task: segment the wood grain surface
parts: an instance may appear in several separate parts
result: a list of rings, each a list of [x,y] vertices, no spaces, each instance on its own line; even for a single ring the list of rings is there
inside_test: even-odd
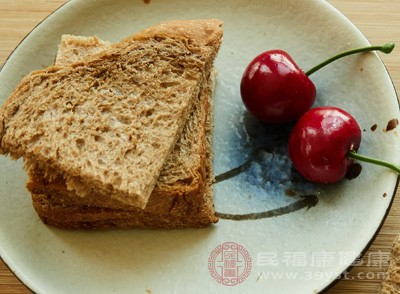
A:
[[[391,55],[380,55],[392,78],[397,91],[400,92],[400,0],[372,0],[368,1],[358,0],[332,0],[328,1],[352,21],[369,40],[373,44],[381,44],[391,41],[395,42],[398,46]],[[387,263],[393,241],[400,232],[400,196],[398,191],[388,216],[378,234],[362,258],[355,266],[331,287],[325,292],[330,294],[343,293],[378,293],[387,267]],[[26,35],[32,29],[53,11],[66,2],[59,0],[0,0],[0,65],[4,63],[13,50]],[[0,258],[0,293],[31,293],[29,289],[20,282]]]

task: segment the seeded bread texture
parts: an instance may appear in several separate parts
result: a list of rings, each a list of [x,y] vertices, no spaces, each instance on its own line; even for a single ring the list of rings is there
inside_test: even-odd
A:
[[[127,205],[144,208],[162,168],[175,144],[188,117],[193,103],[199,96],[200,90],[220,44],[222,33],[219,20],[171,22],[154,27],[119,43],[85,61],[68,66],[54,66],[32,73],[25,78],[0,110],[0,151],[15,158],[24,157],[28,170],[40,169],[48,179],[62,176],[68,189],[83,197],[94,191],[99,194],[108,195]]]

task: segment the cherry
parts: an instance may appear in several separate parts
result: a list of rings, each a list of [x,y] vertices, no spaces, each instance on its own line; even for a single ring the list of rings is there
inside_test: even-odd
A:
[[[357,153],[361,142],[361,130],[355,118],[345,111],[337,107],[327,106],[310,109],[297,122],[290,134],[288,145],[289,156],[296,170],[305,178],[310,181],[318,183],[333,183],[342,180],[356,160],[368,162],[387,167],[392,169],[400,174],[400,168],[389,163],[380,160],[367,157]]]
[[[289,137],[289,156],[294,166],[301,175],[308,180],[319,183],[332,183],[341,180],[346,174],[353,161],[347,156],[350,150],[358,150],[361,140],[361,130],[355,119],[348,113],[336,107],[319,107],[311,109],[307,112],[298,120]]]
[[[285,123],[294,121],[300,118],[314,103],[316,95],[316,88],[309,76],[326,65],[342,57],[358,53],[377,50],[386,53],[390,53],[394,48],[395,44],[389,43],[382,46],[373,46],[365,47],[344,52],[333,57],[323,62],[304,73],[296,64],[289,54],[281,50],[272,50],[264,52],[254,58],[247,67],[244,72],[242,78],[240,88],[242,100],[248,111],[257,118],[262,121],[268,123]]]
[[[241,83],[241,95],[244,103],[249,112],[262,121],[269,123],[283,123],[292,121],[298,118],[311,107],[314,102],[316,95],[316,87],[312,82],[287,53],[281,50],[271,50],[263,53],[257,56],[249,65],[244,72]]]

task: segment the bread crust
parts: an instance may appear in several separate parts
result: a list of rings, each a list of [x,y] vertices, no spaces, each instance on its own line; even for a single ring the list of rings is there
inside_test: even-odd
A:
[[[83,207],[62,205],[58,205],[52,202],[49,195],[32,194],[33,205],[41,220],[46,224],[65,229],[94,229],[99,230],[115,228],[127,229],[136,228],[161,228],[165,229],[188,228],[202,228],[218,221],[214,214],[209,213],[213,208],[208,206],[213,200],[208,200],[206,195],[204,204],[200,206],[197,212],[190,215],[158,214],[154,214],[145,210],[139,210],[135,211],[131,210],[127,211],[93,207]]]

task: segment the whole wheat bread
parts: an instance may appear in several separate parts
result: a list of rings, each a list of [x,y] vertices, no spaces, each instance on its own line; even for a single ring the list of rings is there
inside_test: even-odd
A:
[[[144,208],[161,171],[176,142],[205,81],[221,42],[222,33],[220,20],[202,20],[198,21],[175,21],[153,27],[120,42],[84,61],[62,66],[54,66],[34,72],[24,78],[0,111],[0,151],[15,158],[23,157],[29,171],[38,170],[44,172],[44,178],[51,180],[61,176],[65,182],[67,189],[83,197],[94,193],[115,199],[126,205]]]
[[[206,131],[207,118],[213,112],[210,108],[213,89],[215,79],[212,72],[205,85],[202,89],[200,99],[196,101],[188,120],[178,141],[163,168],[152,193],[158,196],[150,197],[146,209],[154,210],[155,206],[170,207],[176,196],[186,197],[194,210],[202,204],[202,190],[208,175],[206,169],[207,152],[206,137],[211,133]],[[49,180],[44,177],[44,172],[37,169],[30,172],[30,178],[27,184],[28,189],[34,194],[62,194],[61,200],[70,202],[76,205],[81,205],[111,208],[134,209],[134,207],[128,207],[122,202],[94,192],[85,197],[81,197],[72,191],[67,190],[62,176]],[[97,37],[88,37],[64,35],[61,39],[55,63],[59,65],[71,63],[85,59],[94,52],[99,52],[110,46],[109,42],[101,40]]]
[[[211,184],[212,178],[211,149],[212,111],[210,107],[214,78],[211,74],[206,85],[202,89],[200,100],[196,103],[179,139],[163,170],[144,210],[129,207],[118,201],[93,193],[87,197],[80,197],[67,189],[61,177],[50,181],[45,179],[41,171],[31,173],[27,186],[32,193],[33,205],[44,222],[49,224],[68,229],[80,229],[84,228],[99,229],[114,227],[124,228],[139,227],[165,228],[202,227],[217,221],[213,207],[213,197]],[[56,60],[56,64],[69,64],[84,59],[89,55],[105,49],[111,44],[96,37],[88,37],[65,35],[62,38]]]

